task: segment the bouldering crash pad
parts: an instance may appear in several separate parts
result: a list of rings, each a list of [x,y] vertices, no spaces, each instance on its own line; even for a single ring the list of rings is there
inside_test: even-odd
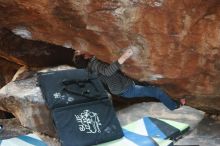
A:
[[[184,123],[174,121],[170,120],[154,118],[150,117],[145,117],[141,119],[140,119],[125,126],[123,126],[124,137],[118,140],[113,141],[106,143],[98,145],[99,146],[119,146],[123,145],[130,146],[172,146],[173,144],[172,140],[177,139],[181,136],[187,131],[189,130],[189,125]]]

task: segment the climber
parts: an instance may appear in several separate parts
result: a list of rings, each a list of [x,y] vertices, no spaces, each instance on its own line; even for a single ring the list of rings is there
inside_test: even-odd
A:
[[[152,97],[157,99],[162,102],[165,106],[171,110],[173,110],[179,108],[180,106],[185,104],[185,99],[180,99],[179,101],[175,101],[171,99],[171,97],[158,87],[152,86],[144,86],[135,84],[135,82],[131,79],[124,75],[120,70],[125,61],[133,55],[133,50],[135,46],[132,46],[125,51],[119,59],[110,64],[108,64],[99,60],[94,56],[88,53],[79,51],[79,50],[75,51],[74,55],[73,60],[74,63],[77,68],[87,68],[89,72],[90,72],[97,75],[103,84],[111,94],[116,95],[127,98],[144,97]]]

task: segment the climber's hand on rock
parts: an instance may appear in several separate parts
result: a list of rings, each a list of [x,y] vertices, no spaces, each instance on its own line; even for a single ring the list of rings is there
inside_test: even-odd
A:
[[[133,52],[131,48],[130,48],[126,50],[123,55],[128,59],[129,58],[133,55]]]

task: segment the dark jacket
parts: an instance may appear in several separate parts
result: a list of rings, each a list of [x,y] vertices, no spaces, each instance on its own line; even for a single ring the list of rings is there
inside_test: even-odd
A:
[[[108,89],[112,94],[119,95],[122,93],[130,86],[135,83],[131,80],[131,79],[125,76],[120,70],[121,66],[118,62],[119,61],[115,61],[111,64],[108,64],[99,60],[97,60],[94,56],[90,61],[88,65],[88,70],[93,73],[96,73],[103,84],[104,86],[108,88]]]

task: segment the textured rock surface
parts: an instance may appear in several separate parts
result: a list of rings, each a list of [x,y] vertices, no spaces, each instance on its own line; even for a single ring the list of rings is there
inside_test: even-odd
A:
[[[51,118],[50,117],[50,113],[46,106],[39,87],[36,87],[36,77],[20,81],[12,82],[9,83],[0,90],[0,109],[3,110],[7,111],[11,113],[20,121],[23,126],[44,133],[51,135],[54,135],[54,130]]]
[[[0,88],[4,86],[7,83],[11,81],[14,75],[17,71],[19,69],[20,65],[17,64],[6,60],[2,58],[0,58]]]
[[[219,130],[220,132],[220,122],[216,120],[215,120],[205,117],[195,130],[193,131],[188,135],[182,139],[181,139],[175,144],[178,145],[190,145],[209,146],[220,146],[220,135]]]
[[[4,29],[0,29],[0,48],[1,46],[0,52],[0,56],[15,63],[23,66],[34,67],[35,67],[56,66],[62,64],[72,64],[72,60],[74,51],[70,48],[66,48],[59,46],[39,41],[33,41],[25,39],[23,39],[12,32],[10,30],[3,28]]]
[[[38,132],[34,132],[31,130],[23,127],[20,123],[18,119],[13,118],[11,119],[0,119],[0,124],[3,125],[4,129],[2,133],[1,131],[0,138],[0,140],[2,140],[16,137],[28,134],[33,133],[37,135],[49,146],[61,146],[58,140],[58,139],[47,136],[49,135],[45,135],[43,134]]]
[[[37,84],[37,79],[36,74],[35,76],[31,76],[21,80],[17,80],[10,82],[6,85],[0,90],[0,110],[7,111],[13,114],[20,122],[23,126],[39,132],[54,136],[55,132],[49,111],[42,96],[40,89],[36,84]],[[70,69],[70,67],[68,66],[58,66],[60,67],[51,68],[47,68],[40,71],[44,72],[48,71],[57,70]]]
[[[146,116],[157,118],[160,118],[172,120],[189,124],[191,129],[194,129],[198,124],[204,117],[204,112],[198,110],[187,106],[183,106],[180,108],[173,111],[171,111],[165,107],[162,103],[150,102],[147,103],[143,102],[144,103],[135,104],[119,111],[118,110],[117,115],[121,124],[124,125],[137,120]]]
[[[0,119],[0,124],[3,125],[4,130],[3,131],[0,135],[0,140],[5,139],[12,138],[18,136],[27,134],[31,132],[29,129],[23,127],[17,119],[13,118],[14,119]]]
[[[139,46],[139,49],[135,50],[135,54],[125,65],[123,71],[131,77],[141,80],[153,80],[153,82],[160,84],[174,97],[181,96],[185,94],[193,96],[192,100],[189,101],[189,105],[200,108],[207,109],[211,111],[220,111],[219,106],[220,90],[218,89],[220,84],[220,40],[220,29],[219,25],[220,19],[220,1],[218,0],[152,0],[104,0],[100,1],[92,0],[74,0],[76,1],[68,0],[63,1],[57,0],[51,0],[37,1],[31,0],[27,1],[21,0],[9,0],[11,1],[0,0],[0,26],[9,28],[15,33],[25,38],[30,39],[46,41],[51,43],[82,50],[88,51],[94,54],[99,58],[105,61],[110,62],[118,57],[124,50],[123,48],[133,44]]]

